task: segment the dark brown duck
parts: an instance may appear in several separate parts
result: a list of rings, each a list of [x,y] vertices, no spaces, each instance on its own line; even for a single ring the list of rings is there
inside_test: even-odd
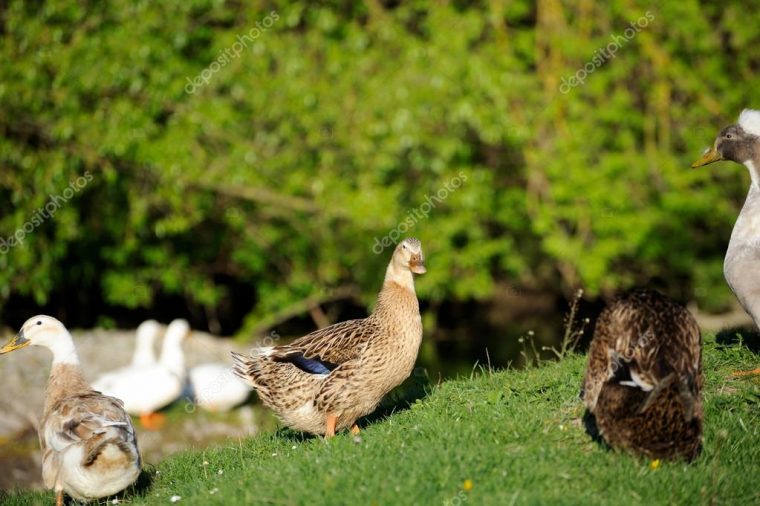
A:
[[[695,320],[686,309],[658,292],[647,290],[637,290],[609,305],[598,318],[589,353],[589,359],[583,386],[583,398],[588,411],[593,417],[601,437],[610,446],[650,458],[693,460],[701,451],[703,415],[701,391],[703,381],[701,363],[701,335]]]

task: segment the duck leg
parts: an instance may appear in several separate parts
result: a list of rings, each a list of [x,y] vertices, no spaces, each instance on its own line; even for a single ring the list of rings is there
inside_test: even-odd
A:
[[[328,414],[327,417],[326,424],[325,439],[331,438],[335,436],[335,432],[337,421],[337,416],[332,414]]]
[[[746,371],[738,371],[734,372],[729,376],[734,377],[738,377],[749,376],[760,375],[760,368],[757,368],[752,370]]]
[[[140,415],[140,422],[143,427],[147,430],[156,431],[161,429],[165,425],[166,419],[165,415],[158,413],[144,413]]]
[[[359,427],[355,422],[350,429],[351,434],[355,436],[359,435],[361,431]]]
[[[59,490],[56,494],[56,506],[63,506],[64,504],[63,490]]]

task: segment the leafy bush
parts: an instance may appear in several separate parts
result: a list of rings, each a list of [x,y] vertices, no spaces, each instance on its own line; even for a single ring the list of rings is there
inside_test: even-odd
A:
[[[54,197],[89,173],[88,183],[0,257],[0,302],[31,296],[38,304],[74,299],[85,306],[101,299],[111,307],[150,307],[160,295],[178,296],[210,318],[236,302],[236,287],[250,287],[248,329],[301,303],[354,295],[371,305],[391,250],[376,246],[386,235],[417,235],[422,241],[431,265],[418,291],[435,308],[442,300],[488,300],[507,283],[565,295],[581,285],[592,295],[607,295],[632,285],[656,282],[672,292],[718,308],[731,298],[721,276],[721,259],[748,180],[737,166],[691,171],[688,164],[751,99],[758,82],[760,27],[744,21],[745,3],[735,0],[712,6],[689,1],[657,5],[619,0],[598,4],[584,2],[440,3],[318,2],[137,2],[109,2],[12,2],[0,12],[3,43],[0,49],[0,236],[8,240]],[[592,59],[617,39],[618,51],[597,66]],[[583,84],[561,87],[573,76],[593,62]],[[629,40],[625,30],[648,20]]]

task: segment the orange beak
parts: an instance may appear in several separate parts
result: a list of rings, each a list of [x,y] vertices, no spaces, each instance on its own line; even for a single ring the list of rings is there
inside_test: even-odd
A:
[[[426,269],[424,264],[424,260],[422,259],[420,255],[413,255],[409,263],[409,267],[412,272],[416,274],[422,274],[426,273]]]

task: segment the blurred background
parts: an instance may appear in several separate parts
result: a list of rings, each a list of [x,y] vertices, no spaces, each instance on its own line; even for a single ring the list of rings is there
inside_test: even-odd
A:
[[[707,329],[745,321],[722,277],[722,258],[750,179],[743,168],[725,163],[696,170],[688,167],[744,107],[757,107],[760,78],[760,25],[748,22],[744,0],[717,2],[560,1],[400,2],[72,1],[10,1],[0,5],[0,317],[8,336],[29,316],[47,312],[76,330],[79,349],[98,342],[103,369],[128,362],[132,338],[110,329],[134,329],[141,320],[187,318],[215,351],[248,346],[274,331],[285,340],[343,319],[362,317],[371,309],[395,241],[410,235],[422,239],[429,272],[416,279],[425,330],[419,375],[434,380],[471,371],[475,362],[521,366],[528,337],[539,352],[563,338],[567,308],[581,287],[578,318],[591,320],[616,292],[649,284],[688,305]],[[102,356],[120,348],[88,337],[94,333],[124,340],[124,357]],[[23,360],[20,353],[0,359],[0,365]],[[0,400],[19,393],[8,386]]]

